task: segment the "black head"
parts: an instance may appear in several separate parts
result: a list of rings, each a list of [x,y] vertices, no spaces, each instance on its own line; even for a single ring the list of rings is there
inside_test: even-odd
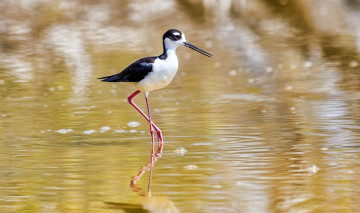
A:
[[[167,31],[163,36],[163,40],[165,40],[165,38],[169,38],[170,40],[175,41],[180,40],[182,38],[183,34],[182,32],[176,29],[171,29]]]

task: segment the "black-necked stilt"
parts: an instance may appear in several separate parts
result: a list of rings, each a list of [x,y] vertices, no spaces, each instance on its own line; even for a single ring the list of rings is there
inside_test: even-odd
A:
[[[151,155],[153,160],[154,156],[154,132],[153,127],[156,130],[159,144],[158,147],[158,154],[162,154],[163,144],[163,139],[161,131],[151,120],[151,115],[148,100],[149,92],[154,90],[163,88],[169,84],[174,77],[178,69],[178,59],[176,53],[176,48],[180,46],[186,46],[208,57],[212,57],[211,54],[196,47],[186,41],[185,36],[181,31],[174,29],[169,29],[163,36],[163,47],[164,51],[160,56],[142,58],[136,61],[119,73],[114,75],[98,78],[106,82],[129,82],[134,84],[137,90],[127,98],[129,102],[150,124],[150,132],[152,140],[152,150]],[[148,116],[140,110],[140,108],[133,103],[133,98],[141,92],[144,92],[147,106]]]

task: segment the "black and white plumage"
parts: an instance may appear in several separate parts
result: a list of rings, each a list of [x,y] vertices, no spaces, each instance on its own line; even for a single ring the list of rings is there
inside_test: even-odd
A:
[[[158,56],[141,58],[130,65],[119,73],[111,76],[101,77],[102,81],[109,82],[129,82],[135,85],[138,90],[128,97],[129,102],[150,124],[150,131],[152,139],[151,165],[153,164],[154,156],[154,134],[153,128],[156,130],[159,144],[157,155],[161,155],[163,147],[163,139],[161,131],[151,120],[151,117],[148,99],[149,92],[155,90],[163,88],[169,84],[176,74],[178,67],[178,59],[176,53],[176,48],[182,46],[188,47],[208,57],[213,57],[210,53],[204,51],[187,42],[184,35],[181,31],[174,29],[169,29],[163,36],[163,48],[164,52]],[[134,104],[133,99],[139,92],[144,92],[148,111],[148,116],[143,112]]]
[[[176,48],[180,46],[185,46],[197,51],[209,57],[213,56],[212,55],[194,46],[187,42],[183,33],[175,29],[171,29],[166,32],[163,36],[163,44],[164,52],[158,56],[142,58],[136,61],[130,65],[121,72],[117,74],[100,78],[102,81],[111,82],[131,82],[135,83],[136,88],[141,91],[147,93],[153,90],[160,89],[168,85],[171,81],[175,75],[178,69],[178,60],[176,54]]]

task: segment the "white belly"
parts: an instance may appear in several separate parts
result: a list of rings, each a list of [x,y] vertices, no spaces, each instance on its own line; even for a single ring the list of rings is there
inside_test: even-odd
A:
[[[166,60],[162,60],[158,59],[155,60],[153,66],[153,71],[148,74],[145,78],[136,84],[137,89],[143,92],[150,92],[150,91],[159,89],[163,88],[169,84],[176,74],[176,73],[178,69],[178,60],[175,54],[174,55],[170,54],[169,54]]]

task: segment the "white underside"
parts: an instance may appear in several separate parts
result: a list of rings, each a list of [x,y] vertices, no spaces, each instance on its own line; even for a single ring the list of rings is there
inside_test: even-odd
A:
[[[163,88],[167,86],[175,76],[178,69],[178,59],[175,52],[175,49],[171,50],[167,50],[167,56],[166,60],[156,59],[154,62],[153,67],[153,71],[149,73],[146,77],[135,85],[137,89],[141,91],[146,93],[155,90]]]

